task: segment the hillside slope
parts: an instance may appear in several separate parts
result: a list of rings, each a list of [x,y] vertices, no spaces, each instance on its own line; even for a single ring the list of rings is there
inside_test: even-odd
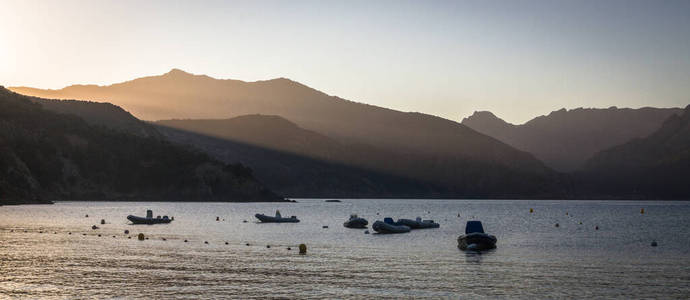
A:
[[[429,198],[450,197],[448,193],[442,188],[429,183],[402,176],[397,176],[339,162],[348,151],[344,146],[328,138],[313,132],[302,129],[284,119],[274,116],[251,115],[221,120],[173,120],[156,122],[157,129],[169,140],[183,144],[194,145],[226,163],[234,163],[239,162],[252,168],[256,177],[277,193],[291,197],[308,198]]]
[[[668,118],[659,129],[647,137],[633,140],[627,143],[600,152],[586,162],[586,166],[582,172],[578,174],[583,182],[588,184],[588,190],[595,190],[599,194],[620,196],[624,198],[690,199],[690,105],[688,105],[681,115],[673,115]]]
[[[0,87],[0,203],[44,202],[49,200],[122,200],[193,201],[278,201],[282,199],[257,182],[251,175],[251,170],[241,165],[228,165],[220,163],[204,154],[173,145],[161,138],[141,136],[88,123],[76,115],[59,113],[47,110],[36,99],[16,94]]]
[[[645,108],[635,109],[611,107],[607,109],[579,109],[554,111],[548,115],[535,118],[521,125],[516,125],[508,123],[489,112],[476,112],[470,117],[463,119],[462,123],[473,129],[502,141],[516,148],[533,154],[551,168],[564,172],[570,172],[581,168],[587,159],[599,151],[621,144],[636,138],[642,138],[657,130],[668,117],[682,112],[681,108]]]
[[[256,169],[256,176],[274,190],[296,197],[336,197],[455,198],[520,197],[535,196],[535,183],[549,182],[543,178],[526,176],[520,184],[512,180],[516,180],[505,167],[466,161],[445,164],[441,158],[432,159],[419,154],[394,152],[364,144],[346,144],[312,131],[304,129],[279,116],[249,115],[229,119],[179,120],[166,120],[155,122],[160,132],[173,141],[194,145],[226,162],[239,161]],[[557,187],[545,186],[541,192],[553,194]],[[488,171],[482,168],[495,168]]]

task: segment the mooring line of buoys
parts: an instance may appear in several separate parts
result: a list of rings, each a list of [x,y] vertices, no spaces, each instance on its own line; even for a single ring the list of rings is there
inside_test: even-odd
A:
[[[299,254],[303,255],[306,254],[306,249],[307,249],[305,244],[299,244],[298,249],[299,247]],[[150,238],[143,233],[139,233],[136,238],[140,241],[149,240]],[[293,247],[288,246],[284,249],[291,251]],[[269,244],[265,246],[268,250],[273,247]],[[230,245],[230,242],[226,241],[222,243],[226,245]],[[167,241],[167,238],[161,237],[161,241]],[[188,244],[189,240],[188,239],[184,239],[183,242]],[[102,237],[104,234],[97,234],[96,237]],[[133,236],[127,235],[127,239],[132,239]],[[124,233],[129,235],[129,230],[125,230]],[[203,242],[207,245],[210,244],[208,240]],[[88,233],[82,233],[82,236],[88,236]],[[251,244],[247,242],[244,244],[247,246],[251,246]],[[117,235],[112,235],[112,238],[117,238]],[[72,235],[72,232],[67,232],[68,235]],[[11,229],[10,232],[14,232],[14,229]],[[364,232],[368,234],[370,232],[366,231]],[[25,230],[24,232],[26,233],[29,231]],[[42,229],[39,233],[43,233]],[[55,231],[54,234],[58,234]]]

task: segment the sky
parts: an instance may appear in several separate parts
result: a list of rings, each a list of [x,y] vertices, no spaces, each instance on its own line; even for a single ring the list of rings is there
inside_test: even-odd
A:
[[[258,1],[146,1],[0,0],[0,85],[58,89],[73,84],[111,84],[145,76],[163,74],[174,68],[214,77],[252,81],[286,77],[332,95],[350,100],[407,111],[423,112],[458,121],[478,110],[488,110],[507,121],[518,124],[560,108],[595,107],[683,107],[690,103],[690,1],[619,1],[615,0],[541,1]]]

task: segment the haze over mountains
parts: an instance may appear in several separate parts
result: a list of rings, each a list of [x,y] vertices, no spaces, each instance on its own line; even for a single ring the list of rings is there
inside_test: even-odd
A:
[[[661,127],[662,123],[672,115],[679,114],[684,110],[680,108],[654,108],[648,107],[637,109],[611,107],[607,109],[580,108],[571,110],[562,109],[545,116],[539,116],[521,125],[516,125],[508,123],[487,111],[479,111],[462,120],[463,124],[477,131],[493,137],[506,143],[516,148],[533,154],[551,168],[564,172],[570,172],[581,168],[588,159],[598,152],[629,141],[635,138],[645,137]]]
[[[151,126],[136,119],[118,107],[108,104],[40,99],[19,95],[0,87],[0,204],[23,203],[45,203],[52,200],[109,200],[202,201],[279,201],[283,199],[260,184],[252,177],[251,170],[241,165],[226,165],[203,154],[168,142]]]
[[[354,102],[331,96],[287,79],[247,82],[235,80],[220,80],[201,75],[194,75],[175,69],[163,75],[146,77],[108,86],[73,86],[58,90],[43,90],[28,88],[11,88],[18,92],[43,97],[111,102],[144,119],[160,119],[149,128],[132,127],[127,129],[136,134],[167,139],[176,143],[199,148],[225,163],[241,163],[250,167],[259,180],[280,194],[292,197],[437,198],[664,198],[673,199],[690,197],[690,192],[678,187],[674,193],[656,193],[639,180],[640,190],[616,183],[613,176],[617,171],[606,172],[600,159],[593,160],[581,171],[586,161],[600,152],[635,139],[653,135],[683,109],[634,109],[590,109],[560,110],[519,125],[508,124],[488,112],[479,112],[460,123],[425,114],[403,112]],[[109,116],[98,115],[73,102],[64,102],[72,104],[71,109],[89,120],[103,120],[105,126],[125,128],[131,124],[118,108],[109,106]],[[690,167],[678,162],[657,165],[654,171],[681,174]],[[644,144],[633,144],[628,151],[648,158],[652,152],[639,150]],[[679,138],[674,149],[690,149],[690,144]],[[640,163],[635,174],[641,174],[653,165]],[[657,156],[681,154],[656,151]],[[686,178],[677,182],[690,184]]]
[[[586,179],[590,187],[595,186],[601,194],[618,195],[622,198],[654,198],[687,199],[690,194],[690,104],[678,115],[673,115],[663,122],[660,128],[647,137],[634,139],[630,141],[599,153],[587,161],[584,169],[579,176],[582,180]],[[606,182],[606,185],[599,185],[598,182]]]
[[[54,91],[23,88],[12,88],[17,92],[49,98],[71,98],[113,102],[143,119],[186,118],[227,118],[250,114],[278,115],[305,129],[318,133],[345,145],[359,145],[373,150],[360,154],[367,156],[363,167],[386,174],[405,177],[442,187],[444,197],[540,197],[565,193],[555,184],[558,180],[549,169],[531,155],[515,149],[453,121],[418,113],[406,113],[340,99],[286,79],[251,82],[213,79],[207,76],[194,75],[175,69],[163,75],[147,77],[108,86],[73,86]]]

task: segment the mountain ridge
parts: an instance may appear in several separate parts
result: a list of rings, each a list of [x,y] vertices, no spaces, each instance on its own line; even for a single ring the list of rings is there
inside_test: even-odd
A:
[[[531,153],[551,167],[562,172],[569,172],[574,171],[582,167],[586,160],[599,151],[624,143],[634,138],[644,137],[660,127],[664,120],[671,115],[680,113],[683,109],[677,108],[661,108],[645,107],[637,109],[610,107],[605,109],[590,108],[562,109],[535,118],[521,125],[516,125],[506,122],[492,114],[476,113],[469,117],[463,119],[462,123],[478,131],[494,137],[518,149]]]
[[[472,194],[488,196],[494,193],[515,194],[519,191],[532,190],[531,195],[552,193],[561,195],[566,192],[556,188],[557,175],[531,154],[517,150],[498,140],[480,133],[460,123],[434,116],[418,113],[408,113],[346,100],[322,92],[297,82],[286,79],[253,82],[249,83],[235,80],[220,80],[202,75],[194,75],[181,71],[172,71],[162,75],[145,77],[105,87],[84,88],[82,92],[59,96],[86,100],[109,101],[124,108],[140,118],[144,115],[165,117],[142,117],[146,119],[224,119],[250,114],[278,115],[306,130],[310,130],[334,140],[343,145],[367,145],[380,157],[368,159],[366,167],[395,176],[404,176],[449,187],[457,191],[458,195]]]

